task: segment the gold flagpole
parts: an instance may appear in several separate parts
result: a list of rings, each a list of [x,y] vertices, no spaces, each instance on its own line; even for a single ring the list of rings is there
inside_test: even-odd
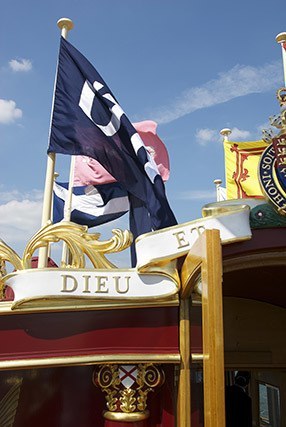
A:
[[[51,212],[53,191],[53,187],[55,167],[55,153],[49,153],[47,159],[47,164],[45,185],[43,202],[42,221],[41,225],[42,227],[46,226],[51,219]],[[73,23],[70,19],[66,18],[62,18],[56,23],[61,30],[61,37],[67,38],[68,31],[73,28]],[[48,247],[41,247],[39,250],[38,268],[42,268],[46,267],[49,249]],[[56,85],[56,78],[55,83]]]
[[[284,80],[284,84],[286,88],[286,51],[283,45],[286,44],[286,34],[284,31],[283,33],[279,33],[276,37],[276,42],[281,45],[282,53],[283,68]]]

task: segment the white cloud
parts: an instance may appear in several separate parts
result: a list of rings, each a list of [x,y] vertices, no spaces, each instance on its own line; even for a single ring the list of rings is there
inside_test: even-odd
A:
[[[206,145],[210,142],[218,142],[216,141],[220,140],[220,136],[219,132],[215,129],[212,129],[205,128],[197,130],[195,135],[196,139],[200,145]]]
[[[13,123],[16,120],[22,117],[22,110],[18,108],[16,108],[16,102],[12,100],[8,100],[0,99],[0,123],[5,124]]]
[[[42,202],[38,201],[26,200],[20,201],[14,200],[0,206],[0,237],[2,239],[16,250],[13,245],[17,244],[27,243],[35,232],[40,228],[42,206]]]
[[[1,191],[1,187],[2,189],[4,187],[0,185],[0,203],[4,204],[9,202],[17,200],[18,202],[26,200],[39,201],[41,201],[43,197],[43,192],[35,189],[28,192],[21,192],[18,190],[5,191]]]
[[[195,111],[200,109],[209,107],[223,103],[235,98],[255,93],[262,93],[274,88],[279,84],[281,79],[280,66],[280,62],[273,62],[260,67],[243,66],[237,65],[230,70],[219,74],[218,78],[207,82],[201,86],[191,88],[183,93],[174,103],[170,105],[152,112],[150,115],[159,123],[168,123]]]
[[[20,192],[19,190],[5,191],[0,191],[0,203],[5,203],[10,202],[14,200],[17,200],[18,202],[22,201],[21,202],[25,200],[40,201],[43,199],[43,192],[40,190],[35,189],[30,191]]]
[[[15,72],[27,72],[31,70],[32,68],[32,64],[30,60],[28,59],[21,59],[19,60],[13,59],[9,61],[9,65],[11,69]]]
[[[203,128],[197,130],[195,135],[196,139],[199,144],[204,146],[208,144],[209,143],[217,142],[221,142],[223,139],[218,129],[213,129]],[[235,127],[231,129],[231,133],[229,136],[230,141],[248,140],[251,138],[251,132]]]
[[[251,134],[249,131],[245,130],[241,130],[235,127],[234,127],[229,137],[230,140],[238,141],[239,140],[245,140],[243,141],[249,140],[250,136],[251,138]]]
[[[42,192],[38,190],[33,190],[28,193],[22,193],[17,190],[9,192],[0,191],[0,237],[21,256],[26,245],[35,232],[39,230],[41,222],[42,206]]]
[[[216,201],[216,191],[215,189],[213,190],[193,190],[180,192],[178,196],[178,199],[183,200],[201,200],[208,199],[211,201]]]

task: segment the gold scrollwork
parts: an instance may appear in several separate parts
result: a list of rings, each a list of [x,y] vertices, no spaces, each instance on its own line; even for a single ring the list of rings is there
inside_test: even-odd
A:
[[[152,364],[140,364],[138,373],[137,382],[141,389],[144,385],[145,385],[150,388],[155,388],[155,387],[159,386],[160,383],[164,382],[164,371],[157,369],[159,368]]]
[[[131,232],[127,230],[122,231],[118,229],[112,230],[113,237],[106,241],[99,241],[100,233],[88,234],[86,226],[82,226],[71,222],[62,222],[55,224],[49,224],[41,228],[31,239],[28,243],[24,251],[22,260],[13,249],[0,240],[0,263],[7,261],[11,263],[16,270],[20,270],[30,268],[31,259],[35,251],[41,247],[46,247],[51,243],[62,241],[66,243],[71,255],[71,259],[70,268],[85,268],[85,254],[89,259],[95,268],[113,268],[115,267],[104,255],[108,253],[118,252],[127,248],[131,245],[133,237]],[[3,275],[1,273],[0,280]]]
[[[101,365],[95,379],[95,376],[94,378],[95,384],[105,390],[111,387],[118,389],[120,382],[119,376],[118,365],[114,364],[116,365]]]
[[[118,387],[120,384],[118,365],[104,365],[100,366],[99,370],[96,376],[93,376],[93,380],[94,384],[104,390],[106,394],[105,398],[107,403],[106,403],[108,410],[112,412],[116,411],[117,407],[118,397],[117,399]]]
[[[23,269],[23,264],[21,259],[15,251],[4,242],[4,241],[0,240],[0,252],[1,272],[1,277],[2,277],[6,274],[5,267],[5,261],[6,261],[12,264],[16,270],[20,270]]]
[[[66,243],[71,255],[71,259],[70,268],[85,268],[85,259],[84,254],[88,257],[95,268],[114,268],[113,264],[105,258],[104,254],[122,251],[131,245],[132,241],[132,234],[127,230],[123,231],[118,229],[112,230],[113,237],[106,241],[99,241],[100,233],[91,234],[87,233],[87,227],[70,222],[63,222],[55,224],[49,224],[41,229],[37,234],[35,234],[28,244],[24,252],[23,259],[25,268],[28,268],[30,260],[34,251],[40,247],[46,246],[50,243],[62,240]]]
[[[133,421],[146,419],[150,415],[147,409],[147,397],[150,392],[164,383],[165,379],[164,371],[157,365],[151,363],[145,364],[137,364],[136,377],[133,382],[127,386],[121,381],[119,373],[121,365],[102,365],[94,371],[93,377],[93,381],[95,385],[101,388],[106,395],[107,407],[108,411],[104,412],[104,417],[110,420]]]
[[[21,259],[13,249],[8,246],[5,242],[0,239],[0,300],[4,298],[5,288],[5,284],[2,278],[7,274],[6,269],[5,263],[6,261],[10,263],[14,266],[15,269],[19,270],[23,269],[23,264]]]

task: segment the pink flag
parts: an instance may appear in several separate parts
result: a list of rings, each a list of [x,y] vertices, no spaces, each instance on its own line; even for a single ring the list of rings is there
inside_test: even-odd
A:
[[[163,180],[164,181],[168,181],[170,172],[169,158],[167,150],[163,142],[158,136],[156,132],[157,128],[157,123],[153,121],[143,121],[141,122],[133,123],[134,128],[136,129],[142,139],[144,144],[151,155],[154,159],[158,167],[158,169]]]
[[[144,122],[133,123],[134,128],[136,129],[143,141],[143,142],[151,156],[153,156],[163,180],[163,181],[167,181],[170,173],[169,158],[166,147],[156,133],[157,123],[153,121],[142,121]],[[84,156],[76,156],[75,165],[74,182],[74,186],[93,185],[104,184],[114,182],[117,180],[98,162],[94,159]]]
[[[117,180],[96,160],[86,156],[76,156],[75,162],[74,181],[74,186],[94,185],[111,183]]]

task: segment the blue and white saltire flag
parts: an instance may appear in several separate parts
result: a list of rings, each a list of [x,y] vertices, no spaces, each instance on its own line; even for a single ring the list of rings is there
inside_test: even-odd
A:
[[[52,152],[73,155],[85,155],[95,159],[128,191],[130,203],[130,228],[135,238],[142,233],[174,225],[177,223],[166,197],[164,185],[156,164],[146,149],[140,137],[104,81],[87,59],[68,42],[62,36],[59,56],[59,60],[49,143],[48,152]]]
[[[129,202],[127,193],[119,183],[111,183],[94,186],[94,185],[74,187],[73,189],[71,219],[75,223],[92,227],[117,219],[129,211]],[[53,223],[60,222],[64,217],[65,202],[68,197],[68,183],[56,183],[55,181],[54,186],[53,211]]]

